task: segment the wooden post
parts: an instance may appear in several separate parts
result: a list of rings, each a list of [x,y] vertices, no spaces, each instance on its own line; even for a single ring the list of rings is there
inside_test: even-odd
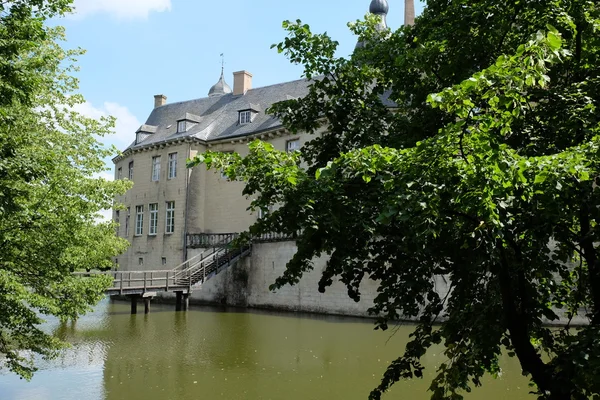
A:
[[[145,314],[149,314],[150,310],[150,304],[151,298],[149,297],[145,297],[144,300],[145,309],[144,312]]]
[[[182,303],[183,309],[181,310],[185,311],[188,311],[189,307],[189,293],[182,293],[183,297],[183,305]]]
[[[181,311],[182,309],[182,302],[183,292],[181,291],[177,291],[176,294],[176,311]]]
[[[137,295],[131,295],[131,313],[132,315],[137,314]]]

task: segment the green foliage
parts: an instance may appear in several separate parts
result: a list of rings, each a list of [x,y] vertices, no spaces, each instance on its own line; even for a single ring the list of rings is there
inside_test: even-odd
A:
[[[330,255],[318,287],[323,292],[337,278],[347,285],[349,296],[359,302],[361,280],[370,278],[380,285],[371,313],[378,317],[377,328],[387,329],[390,322],[407,317],[419,321],[404,354],[392,363],[369,398],[378,399],[395,381],[423,376],[421,358],[433,344],[443,343],[447,360],[439,368],[430,388],[433,399],[460,399],[487,374],[499,374],[498,356],[504,348],[518,358],[540,399],[584,399],[600,395],[600,351],[597,338],[600,325],[600,192],[597,188],[600,171],[600,12],[596,2],[584,0],[525,1],[515,0],[431,0],[413,27],[404,27],[395,32],[377,32],[373,19],[351,25],[366,45],[348,58],[335,58],[336,43],[324,35],[316,35],[300,22],[284,24],[290,36],[276,47],[294,62],[304,64],[304,76],[314,79],[306,98],[281,102],[270,110],[292,132],[303,131],[316,136],[296,154],[285,154],[260,141],[251,144],[248,157],[211,153],[190,162],[224,169],[230,178],[247,181],[244,193],[253,198],[252,208],[279,207],[249,229],[251,235],[270,231],[297,234],[298,251],[271,288],[298,283],[304,272],[312,270],[312,259],[322,254]],[[558,310],[573,319],[582,309],[590,324],[577,329],[549,329],[544,322],[558,320]],[[438,292],[435,284],[442,276],[451,284],[448,294]]]
[[[114,196],[124,192],[129,184],[123,181],[111,182],[95,177],[106,170],[102,158],[115,153],[115,148],[105,149],[98,139],[109,132],[114,123],[110,118],[96,121],[73,112],[74,106],[85,101],[75,92],[78,82],[67,74],[75,68],[72,63],[81,50],[65,51],[57,43],[64,38],[63,29],[43,26],[45,19],[68,12],[68,1],[39,1],[0,2],[0,353],[5,367],[29,380],[35,370],[33,354],[52,357],[64,344],[40,328],[46,314],[64,319],[74,318],[87,311],[102,298],[104,289],[111,283],[108,277],[80,279],[71,276],[74,270],[111,267],[110,257],[124,251],[128,243],[115,237],[113,223],[97,223],[100,210],[111,208]]]

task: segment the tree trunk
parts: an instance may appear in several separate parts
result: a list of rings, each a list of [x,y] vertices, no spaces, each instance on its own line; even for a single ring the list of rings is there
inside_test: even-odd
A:
[[[498,268],[498,272],[504,315],[511,342],[523,370],[531,375],[540,392],[549,393],[548,400],[570,400],[571,388],[556,384],[556,379],[550,367],[544,363],[531,342],[527,319],[527,302],[519,301],[513,288],[519,286],[511,274],[511,265],[502,242],[498,241],[497,248],[501,257],[501,264]],[[526,297],[527,293],[521,293],[521,296]]]

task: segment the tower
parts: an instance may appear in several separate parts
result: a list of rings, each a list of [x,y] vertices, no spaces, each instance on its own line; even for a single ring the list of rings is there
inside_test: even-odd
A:
[[[414,1],[415,0],[405,0],[405,12],[404,25],[407,26],[411,25],[410,26],[414,25],[415,14]]]
[[[383,30],[387,28],[386,18],[389,10],[389,6],[387,0],[372,0],[370,4],[369,11],[372,14],[376,15],[380,17],[380,21],[376,28],[379,30]],[[364,47],[364,43],[359,40],[354,48],[360,48]]]

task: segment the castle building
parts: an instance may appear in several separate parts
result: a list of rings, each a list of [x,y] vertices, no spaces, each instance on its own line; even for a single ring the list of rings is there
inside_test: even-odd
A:
[[[243,182],[228,181],[219,171],[207,171],[204,166],[186,169],[186,160],[208,150],[248,154],[248,142],[258,139],[271,143],[277,150],[295,151],[315,136],[304,134],[292,134],[283,127],[280,121],[264,112],[274,103],[307,95],[310,81],[304,79],[258,88],[252,88],[252,74],[246,71],[233,72],[233,89],[227,84],[222,69],[220,78],[204,98],[168,104],[164,95],[155,96],[153,109],[145,122],[135,133],[135,140],[118,156],[113,159],[115,166],[115,179],[129,179],[135,184],[126,194],[115,199],[117,203],[124,204],[125,209],[113,210],[113,219],[119,223],[118,235],[128,240],[132,246],[115,260],[120,270],[169,270],[187,259],[190,236],[241,232],[247,229],[260,216],[247,210],[251,200],[242,196]],[[370,7],[371,13],[381,16],[383,28],[388,10],[387,0],[372,0]],[[412,23],[409,5],[405,23]]]

